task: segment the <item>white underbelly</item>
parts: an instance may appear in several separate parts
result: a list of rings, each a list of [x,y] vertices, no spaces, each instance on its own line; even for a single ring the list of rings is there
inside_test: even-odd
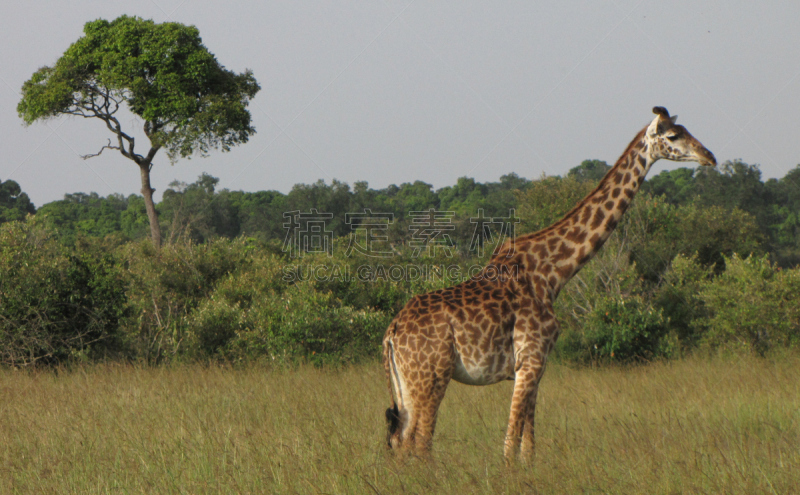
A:
[[[503,369],[494,369],[491,364],[464,362],[458,353],[452,379],[458,382],[471,385],[489,385],[514,378],[513,370],[514,368],[513,355],[510,363],[504,363]]]

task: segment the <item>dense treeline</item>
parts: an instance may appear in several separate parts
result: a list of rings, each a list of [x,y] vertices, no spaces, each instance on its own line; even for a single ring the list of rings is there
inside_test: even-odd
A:
[[[541,187],[531,202],[520,201],[517,191],[526,191],[535,183],[567,180],[591,184],[599,180],[609,167],[604,161],[588,160],[571,170],[565,179],[555,176],[533,182],[510,173],[496,183],[480,183],[465,177],[453,185],[437,190],[421,181],[371,190],[366,182],[356,182],[353,186],[334,180],[329,185],[321,180],[313,184],[297,184],[287,195],[276,191],[243,192],[217,189],[218,179],[203,173],[194,184],[172,183],[157,206],[165,238],[174,242],[181,237],[201,242],[222,237],[233,239],[242,236],[264,241],[285,239],[288,212],[313,210],[331,215],[324,227],[336,237],[348,235],[358,227],[358,220],[347,222],[347,215],[370,210],[374,213],[390,213],[394,218],[387,231],[393,243],[405,243],[414,233],[409,228],[415,218],[410,213],[430,210],[454,212],[449,220],[457,227],[451,236],[460,249],[468,248],[474,219],[482,212],[487,217],[508,217],[510,209],[528,208],[529,213],[519,227],[525,232],[544,226],[552,221],[584,191],[592,188],[578,186],[578,194],[559,199],[553,196],[551,187]],[[779,266],[788,267],[800,263],[800,165],[781,178],[762,181],[759,167],[734,160],[711,170],[678,168],[653,176],[642,185],[642,194],[662,199],[668,205],[743,211],[754,217],[761,236],[760,246]],[[47,218],[46,225],[58,230],[61,241],[71,246],[78,237],[103,237],[113,234],[121,241],[138,240],[150,234],[142,197],[75,193],[40,207],[37,214]],[[0,222],[21,219],[35,208],[14,181],[0,182]]]
[[[512,174],[502,177],[499,183],[482,184],[468,178],[461,178],[456,185],[435,191],[431,185],[420,181],[378,190],[370,189],[366,182],[356,182],[353,187],[334,179],[330,185],[321,180],[313,184],[297,184],[287,195],[274,191],[244,192],[215,189],[219,180],[204,173],[194,184],[173,182],[157,206],[165,238],[173,242],[184,237],[200,243],[221,237],[232,238],[243,236],[265,241],[285,238],[286,213],[294,211],[308,212],[312,210],[332,215],[324,228],[336,237],[348,235],[359,222],[347,222],[347,214],[363,212],[365,208],[377,213],[390,213],[393,217],[389,232],[394,242],[402,242],[409,232],[410,212],[434,210],[455,212],[455,221],[474,217],[481,208],[486,216],[508,215],[517,202],[514,191],[526,188],[531,182]],[[103,237],[114,233],[122,240],[136,240],[149,235],[147,218],[142,197],[114,195],[103,198],[97,194],[66,194],[64,199],[46,204],[36,214],[46,217],[46,224],[58,230],[63,243],[73,244],[77,237]]]
[[[484,265],[494,246],[510,235],[538,230],[556,220],[587,194],[609,168],[605,161],[587,160],[564,176],[527,180],[512,174],[486,185],[467,178],[437,191],[421,181],[375,190],[362,181],[351,186],[337,181],[296,186],[290,193],[217,190],[218,180],[205,174],[192,184],[173,183],[158,206],[167,245],[158,251],[147,239],[149,226],[141,196],[73,194],[36,210],[15,182],[0,183],[0,358],[0,362],[17,366],[74,360],[131,359],[155,363],[178,359],[197,359],[349,362],[376,355],[385,326],[411,295],[462,281]],[[778,180],[761,181],[759,167],[736,161],[711,170],[674,169],[650,178],[602,252],[566,287],[557,304],[564,331],[557,348],[557,358],[573,361],[638,361],[717,349],[741,349],[762,353],[800,343],[800,224],[800,166]]]

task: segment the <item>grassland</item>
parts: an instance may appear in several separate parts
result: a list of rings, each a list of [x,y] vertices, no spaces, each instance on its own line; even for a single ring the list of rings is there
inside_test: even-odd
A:
[[[301,367],[291,370],[272,370],[255,366],[242,369],[190,365],[167,368],[103,365],[56,372],[0,371],[0,493],[514,493],[798,493],[800,484],[800,355],[769,359],[745,358],[691,359],[632,368],[575,369],[553,364],[544,376],[537,414],[537,455],[531,464],[504,465],[501,452],[512,383],[480,388],[452,384],[441,410],[432,460],[397,459],[385,452],[383,413],[389,401],[386,383],[378,363],[336,370]]]

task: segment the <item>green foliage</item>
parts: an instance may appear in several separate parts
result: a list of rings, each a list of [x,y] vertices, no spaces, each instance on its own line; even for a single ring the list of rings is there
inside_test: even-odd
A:
[[[761,219],[767,199],[765,185],[761,180],[761,173],[758,166],[745,163],[739,160],[725,162],[715,168],[701,167],[695,169],[681,168],[663,172],[644,183],[642,190],[656,196],[664,195],[670,204],[684,204],[695,201],[704,206],[720,206],[728,209],[739,208]]]
[[[770,224],[771,250],[775,253],[774,258],[780,265],[786,267],[800,264],[800,164],[779,180],[771,179],[764,185],[770,201],[769,207],[771,211]]]
[[[228,201],[237,213],[241,235],[258,238],[263,241],[271,239],[283,239],[287,233],[284,227],[285,219],[282,214],[291,210],[286,207],[286,195],[276,191],[262,191],[251,193],[239,191],[230,192],[224,190],[218,194],[230,197]]]
[[[215,189],[218,179],[204,173],[199,178],[197,182],[189,185],[174,181],[164,193],[163,199],[159,206],[161,217],[167,227],[169,242],[174,243],[177,239],[186,238],[199,243],[222,236],[230,238],[236,237],[240,231],[236,210],[230,204],[229,195],[215,195]]]
[[[762,246],[773,254],[773,258],[783,267],[793,266],[800,262],[800,230],[796,212],[800,209],[800,165],[780,179],[771,179],[763,183],[758,165],[747,164],[738,160],[723,163],[715,169],[700,168],[695,171],[684,168],[663,172],[644,183],[642,190],[656,196],[663,195],[665,200],[674,205],[696,204],[700,208],[716,207],[723,211],[743,211],[753,217],[760,234]]]
[[[648,361],[655,357],[668,357],[674,350],[666,338],[666,320],[660,311],[652,308],[643,298],[635,296],[622,299],[605,298],[584,318],[585,330],[578,339],[573,333],[566,341],[562,348],[563,353],[574,360],[613,361],[622,363]]]
[[[690,202],[696,194],[694,190],[695,180],[695,170],[684,167],[670,170],[663,170],[660,174],[652,176],[641,185],[641,193],[647,193],[654,197],[659,197],[664,196],[665,200],[672,204],[684,204]]]
[[[121,247],[120,252],[121,261],[125,269],[129,314],[121,323],[120,331],[131,354],[148,362],[155,363],[180,357],[184,352],[188,318],[192,311],[213,293],[217,283],[227,275],[248,262],[251,246],[244,240],[220,240],[198,245],[191,243],[169,245],[158,251],[149,241],[134,242]]]
[[[745,163],[739,160],[725,162],[714,168],[701,168],[702,172],[697,174],[693,188],[696,201],[703,205],[711,205],[720,206],[730,209],[737,207],[746,211],[761,219],[765,213],[764,208],[765,203],[764,184],[761,180],[761,172],[758,166]]]
[[[585,160],[579,165],[570,169],[567,175],[568,177],[572,177],[580,181],[590,181],[595,183],[599,182],[612,167],[604,161],[598,160]]]
[[[235,361],[257,358],[264,358],[283,362],[301,358],[316,362],[350,362],[377,355],[384,330],[391,319],[392,314],[368,307],[359,309],[346,305],[330,291],[318,290],[313,281],[286,282],[287,273],[281,260],[272,255],[255,259],[251,268],[230,275],[192,316],[192,342],[195,352],[204,356],[216,356]]]
[[[320,179],[316,183],[308,185],[304,184],[296,184],[288,195],[286,204],[290,211],[298,211],[307,212],[314,209],[322,213],[333,213],[333,218],[325,224],[326,229],[338,236],[345,235],[350,232],[350,226],[345,224],[345,214],[350,212],[350,201],[352,196],[349,185],[333,178],[331,185],[326,185],[324,180]]]
[[[636,265],[632,264],[623,238],[614,234],[597,257],[585,267],[565,288],[556,305],[562,324],[562,336],[558,342],[555,355],[558,359],[580,362],[611,361],[624,363],[649,360],[655,357],[667,357],[675,352],[674,345],[667,336],[667,320],[663,315],[661,309],[653,307],[647,295],[647,287],[637,272]]]
[[[556,176],[543,177],[539,180],[532,182],[530,186],[523,191],[517,192],[518,208],[517,212],[522,221],[518,228],[518,232],[534,232],[546,227],[560,219],[596,187],[596,183],[586,180],[580,180],[574,176],[563,178]]]
[[[704,265],[716,266],[718,271],[724,269],[723,257],[738,253],[745,255],[763,252],[763,237],[754,217],[738,208],[729,209],[719,206],[701,206],[695,203],[684,205],[671,205],[662,197],[651,197],[646,194],[639,194],[617,229],[629,244],[630,255],[641,275],[656,284],[675,255],[690,256],[696,254],[698,261]]]
[[[100,197],[95,193],[88,194],[78,193],[74,194],[66,194],[63,200],[47,203],[40,208],[37,215],[48,226],[58,231],[61,239],[66,244],[73,245],[78,237],[102,237],[123,231],[121,219],[122,213],[128,209],[128,200],[136,197],[125,198],[121,195],[111,195],[105,198]]]
[[[12,180],[8,180],[4,182],[0,180],[0,223],[18,220],[24,220],[27,214],[34,214],[36,210],[30,200],[26,193],[22,192],[21,188],[18,183]]]
[[[699,296],[703,301],[708,312],[708,317],[695,323],[703,333],[703,344],[712,347],[728,346],[741,347],[763,354],[774,347],[800,344],[800,306],[798,298],[800,291],[800,269],[783,270],[770,263],[767,256],[742,258],[735,255],[725,259],[726,269],[718,278],[701,282]]]
[[[671,260],[684,249],[683,243],[688,240],[693,241],[684,236],[681,213],[678,207],[669,204],[661,197],[654,198],[645,193],[640,193],[633,201],[628,211],[621,221],[614,235],[625,239],[631,261],[635,263],[638,273],[650,282],[657,283],[659,279]]]
[[[719,271],[723,266],[725,256],[730,256],[736,253],[746,256],[764,252],[761,244],[763,239],[756,220],[751,214],[737,208],[729,209],[718,206],[703,207],[693,204],[679,208],[682,240],[679,244],[679,252],[686,255],[696,252],[701,263],[709,265],[715,265]]]
[[[11,223],[0,249],[5,257],[0,282],[6,344],[19,357],[22,349],[34,349],[33,357],[16,358],[18,363],[51,362],[116,354],[153,363],[179,359],[256,360],[350,362],[377,355],[381,336],[390,319],[412,295],[459,283],[488,261],[470,250],[478,210],[486,217],[507,217],[513,207],[522,221],[515,233],[533,232],[558,220],[597,185],[591,174],[604,163],[587,160],[566,178],[550,177],[531,182],[511,174],[492,184],[466,178],[437,191],[421,181],[375,190],[362,181],[351,187],[337,180],[297,186],[287,195],[272,190],[253,193],[217,189],[219,180],[204,173],[192,184],[173,183],[158,208],[169,243],[160,253],[146,241],[148,221],[143,198],[78,193],[42,207],[28,224]],[[757,167],[735,162],[706,177],[685,168],[656,176],[651,190],[662,195],[639,194],[600,253],[565,287],[556,305],[563,331],[555,356],[578,362],[629,362],[682,355],[697,349],[744,349],[763,353],[797,343],[798,271],[769,264],[763,252],[785,264],[799,249],[794,209],[800,208],[800,168],[761,186]],[[287,234],[285,212],[314,210],[334,216],[324,227],[333,233],[333,255],[281,252]],[[452,211],[454,248],[415,256],[410,211]],[[359,252],[365,234],[356,221],[346,222],[346,213],[392,213],[393,221],[371,252]],[[16,182],[0,183],[0,206],[28,209]],[[707,199],[695,194],[703,186],[703,194],[720,197]],[[761,201],[759,208],[739,203]]]
[[[712,279],[713,273],[712,267],[701,264],[698,260],[696,255],[689,257],[679,254],[673,260],[663,276],[661,285],[656,289],[652,297],[653,305],[660,310],[667,320],[668,332],[677,338],[681,349],[691,349],[698,346],[701,336],[696,331],[697,322],[701,321],[707,314],[703,301],[700,297],[700,289],[705,282]]]
[[[125,300],[120,271],[110,254],[87,244],[81,251],[69,251],[57,242],[52,234],[36,222],[23,223],[11,222],[0,226],[0,363],[15,366],[27,366],[44,363],[53,364],[72,358],[96,358],[117,349],[118,324],[124,310]]]
[[[145,201],[141,196],[132,195],[127,198],[127,207],[125,211],[120,212],[120,226],[122,234],[129,239],[136,240],[144,238],[149,235],[149,221],[146,210]]]
[[[250,123],[250,114],[245,108],[260,88],[250,71],[240,74],[226,70],[202,43],[197,28],[172,22],[159,24],[136,17],[122,16],[110,22],[100,19],[86,23],[83,36],[70,46],[53,67],[41,67],[22,87],[22,98],[16,110],[27,124],[64,114],[99,117],[111,127],[120,125],[113,116],[120,104],[126,103],[132,112],[146,121],[145,130],[155,148],[164,147],[171,158],[189,156],[196,152],[205,153],[213,147],[226,151],[233,145],[246,142],[254,130]]]
[[[511,220],[512,210],[515,218],[519,217],[515,211],[517,204],[516,191],[524,190],[530,186],[531,182],[514,174],[509,174],[501,177],[499,183],[478,183],[474,179],[465,177],[459,178],[455,186],[442,188],[436,192],[440,202],[438,210],[450,211],[454,213],[454,224],[456,228],[452,236],[454,241],[459,244],[462,253],[466,253],[469,249],[477,226],[475,219],[482,217],[488,219],[507,219]],[[492,235],[501,234],[499,222],[483,224],[491,229]]]
[[[286,279],[292,281],[310,281],[317,290],[331,293],[345,304],[358,309],[377,309],[392,314],[396,314],[413,295],[451,286],[468,278],[470,266],[482,266],[487,261],[462,257],[453,252],[448,255],[446,251],[439,249],[431,255],[413,256],[413,249],[405,247],[395,248],[390,257],[379,257],[347,249],[356,241],[355,235],[348,238],[334,240],[333,256],[319,255],[305,255],[299,260],[294,260],[285,266]]]
[[[378,355],[382,336],[389,322],[413,294],[448,286],[466,279],[468,272],[467,261],[440,253],[433,257],[411,257],[409,251],[398,251],[395,256],[384,258],[353,251],[348,253],[349,238],[334,241],[331,255],[306,253],[296,258],[287,259],[273,254],[254,253],[251,262],[230,274],[189,318],[190,342],[193,355],[236,361],[263,358],[282,361],[302,359],[317,362],[352,362]]]

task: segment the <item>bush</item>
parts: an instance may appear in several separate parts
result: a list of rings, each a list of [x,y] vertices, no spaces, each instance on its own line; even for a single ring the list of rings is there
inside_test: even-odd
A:
[[[319,255],[307,255],[289,264],[287,270],[294,269],[291,278],[295,280],[307,280],[319,292],[330,292],[345,305],[358,309],[375,309],[396,314],[413,295],[451,286],[466,279],[470,261],[482,266],[489,260],[470,260],[452,251],[448,257],[440,248],[434,256],[413,256],[410,248],[393,249],[392,256],[383,258],[355,252],[345,254],[349,245],[349,237],[334,241],[333,256]]]
[[[370,307],[360,309],[345,305],[330,292],[317,290],[312,280],[289,283],[285,278],[282,260],[272,255],[255,259],[253,265],[227,277],[210,297],[192,314],[191,337],[192,348],[196,355],[236,361],[258,358],[283,361],[299,359],[307,359],[314,362],[353,362],[363,358],[378,356],[382,335],[393,315]]]
[[[89,244],[81,252],[69,251],[56,241],[54,233],[41,228],[35,220],[28,223],[11,222],[0,226],[0,362],[14,366],[60,363],[71,358],[91,358],[118,349],[117,333],[118,323],[124,311],[125,299],[121,277],[112,257],[101,249],[93,249]]]
[[[697,323],[708,315],[703,301],[700,297],[701,286],[713,277],[713,267],[706,266],[699,262],[697,256],[687,257],[679,254],[673,260],[663,276],[662,284],[658,288],[653,297],[653,303],[656,308],[660,309],[667,321],[668,332],[676,338],[681,350],[688,350],[694,348],[699,344],[700,336],[697,332]]]
[[[128,300],[128,316],[122,321],[121,332],[131,356],[153,363],[178,357],[185,349],[190,313],[213,293],[218,282],[230,273],[249,263],[251,252],[256,248],[244,239],[230,240],[221,239],[197,245],[192,243],[166,245],[159,250],[155,249],[149,240],[134,242],[122,247],[119,255],[124,266]]]
[[[729,256],[735,253],[746,255],[763,252],[761,245],[763,238],[759,231],[755,217],[737,208],[729,209],[717,206],[700,206],[694,203],[677,206],[669,204],[664,197],[654,197],[644,194],[637,198],[620,224],[619,230],[628,243],[631,259],[636,263],[638,272],[649,282],[656,284],[660,282],[661,277],[676,255],[693,256],[703,265],[714,266],[719,274],[724,268],[723,256]]]
[[[661,312],[652,308],[640,297],[634,296],[623,299],[608,298],[601,301],[584,319],[585,329],[578,339],[573,339],[566,355],[578,360],[629,362],[640,361],[647,361],[655,357],[669,357],[674,348],[664,338],[666,334],[666,321]]]
[[[674,344],[667,336],[667,321],[660,309],[653,308],[645,296],[646,286],[637,272],[636,265],[630,262],[629,253],[623,240],[615,234],[610,238],[605,247],[565,288],[556,305],[563,327],[562,336],[556,348],[556,356],[560,359],[579,362],[607,361],[624,362],[648,360],[658,356],[669,356],[675,352]]]
[[[712,348],[727,347],[742,348],[754,351],[762,355],[774,347],[797,345],[800,341],[800,268],[782,270],[770,263],[767,256],[743,258],[735,255],[725,259],[726,270],[718,278],[701,283],[699,296],[705,304],[708,315],[696,323],[697,330],[702,332],[702,344]]]
[[[597,182],[590,180],[581,180],[576,174],[563,178],[556,176],[547,177],[543,176],[538,180],[531,183],[527,188],[516,193],[518,208],[517,213],[521,220],[517,233],[533,232],[549,226],[560,219],[597,186]]]

